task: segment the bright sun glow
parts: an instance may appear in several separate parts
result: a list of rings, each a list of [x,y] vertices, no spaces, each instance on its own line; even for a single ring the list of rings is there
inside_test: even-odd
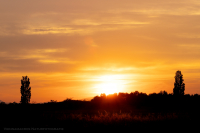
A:
[[[98,78],[98,82],[99,81],[101,82],[94,87],[96,88],[98,93],[100,94],[101,93],[105,93],[107,95],[116,93],[120,92],[124,92],[125,85],[125,81],[123,80],[123,76],[121,75],[104,75],[106,76],[102,76]]]

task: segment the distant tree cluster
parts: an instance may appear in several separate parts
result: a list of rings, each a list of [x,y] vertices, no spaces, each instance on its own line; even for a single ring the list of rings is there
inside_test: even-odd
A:
[[[105,100],[109,101],[116,100],[116,99],[122,101],[134,101],[136,97],[138,99],[136,100],[141,99],[145,99],[146,97],[157,96],[167,95],[171,95],[173,94],[169,94],[165,91],[161,91],[160,93],[152,93],[148,95],[145,93],[140,92],[136,91],[135,92],[127,93],[123,93],[121,92],[117,94],[117,93],[107,95],[104,93],[103,92],[100,96],[96,96],[90,101],[105,101]]]
[[[136,91],[134,92],[129,93],[125,93],[111,94],[106,96],[105,94],[101,94],[100,96],[96,96],[90,101],[92,102],[97,106],[101,108],[108,108],[129,107],[148,107],[156,109],[177,109],[180,107],[186,109],[186,110],[190,108],[191,107],[198,107],[200,100],[200,95],[197,94],[193,95],[188,95],[190,94],[184,95],[173,95],[171,92],[170,94],[165,91],[162,91],[158,93],[152,93],[148,95],[145,93],[144,93]]]

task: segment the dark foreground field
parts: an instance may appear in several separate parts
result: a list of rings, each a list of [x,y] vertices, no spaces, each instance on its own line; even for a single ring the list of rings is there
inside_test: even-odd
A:
[[[106,130],[141,131],[148,131],[152,130],[165,131],[174,131],[195,130],[199,128],[200,122],[200,116],[199,114],[200,110],[199,105],[187,103],[187,105],[179,105],[175,103],[171,105],[164,103],[160,105],[154,104],[144,105],[134,105],[116,102],[99,102],[80,101],[68,100],[68,101],[56,103],[36,104],[23,105],[19,104],[11,104],[7,105],[5,104],[0,106],[1,110],[0,111],[1,130],[66,130],[89,130],[93,131]]]

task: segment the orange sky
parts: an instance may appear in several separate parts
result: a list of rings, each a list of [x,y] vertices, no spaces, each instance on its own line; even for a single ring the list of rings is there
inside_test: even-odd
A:
[[[120,1],[114,0],[103,0],[99,1],[95,0],[36,0],[32,1],[22,0],[10,0],[8,1],[2,1],[0,5],[0,100],[6,102],[20,102],[21,98],[20,90],[22,77],[27,75],[30,79],[31,93],[31,102],[47,102],[51,100],[63,101],[67,98],[78,99],[91,98],[104,92],[109,93],[108,89],[112,88],[110,92],[117,92],[121,91],[130,93],[136,91],[147,93],[157,93],[164,89],[171,94],[173,90],[175,72],[179,70],[182,72],[185,83],[185,94],[200,94],[200,30],[199,22],[200,20],[200,2],[197,0],[139,0],[141,1],[127,0]]]

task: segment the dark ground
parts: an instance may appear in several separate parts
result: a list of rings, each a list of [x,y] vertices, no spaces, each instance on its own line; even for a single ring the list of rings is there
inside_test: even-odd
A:
[[[184,131],[199,130],[200,120],[200,114],[199,102],[198,98],[194,100],[190,96],[189,100],[180,100],[182,98],[178,98],[179,100],[171,100],[174,102],[169,102],[170,100],[157,99],[157,102],[152,100],[147,99],[141,102],[128,102],[104,101],[80,101],[70,100],[63,102],[56,103],[36,104],[23,105],[21,104],[0,104],[0,116],[1,130],[66,130],[64,131],[73,130],[73,131],[78,130],[97,131],[101,130],[105,131],[109,130],[116,131],[122,130],[123,131],[150,131],[150,130],[163,132],[164,131]]]

